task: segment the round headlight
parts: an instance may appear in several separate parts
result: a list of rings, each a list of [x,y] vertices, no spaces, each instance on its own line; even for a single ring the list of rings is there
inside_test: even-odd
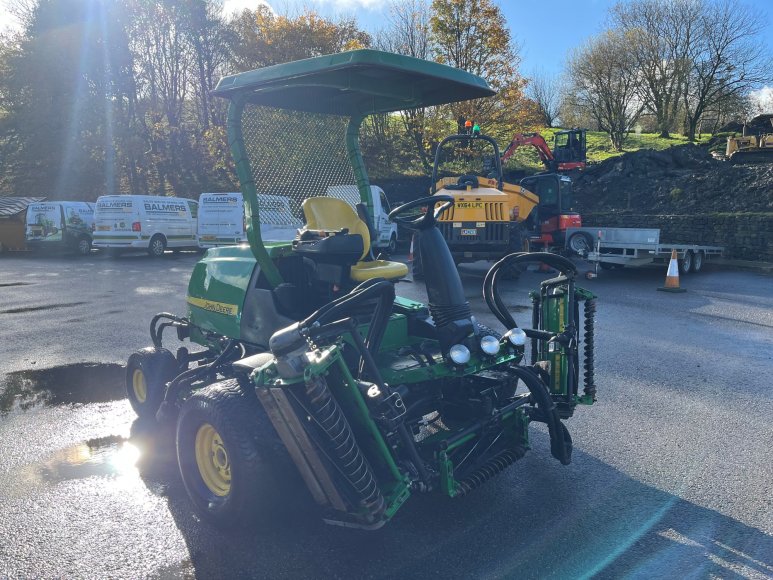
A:
[[[518,328],[513,328],[506,335],[511,344],[515,346],[523,346],[525,343],[527,338],[525,333],[522,329]]]
[[[470,353],[469,349],[465,346],[460,344],[456,344],[451,347],[449,351],[449,356],[454,363],[458,365],[462,365],[467,363],[470,359]]]
[[[485,354],[490,355],[496,355],[499,351],[500,347],[500,343],[498,339],[491,335],[486,335],[481,338],[480,344],[481,348]]]

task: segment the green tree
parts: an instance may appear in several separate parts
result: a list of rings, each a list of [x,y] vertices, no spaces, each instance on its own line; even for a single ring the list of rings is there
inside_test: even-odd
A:
[[[20,39],[5,62],[6,72],[3,76],[6,113],[2,120],[2,132],[5,142],[13,142],[16,147],[9,153],[13,174],[9,179],[13,191],[38,193],[61,199],[93,199],[100,194],[117,190],[122,176],[120,150],[124,138],[131,88],[131,58],[128,52],[121,4],[96,0],[40,0],[31,10]]]
[[[433,0],[431,7],[431,45],[436,61],[482,76],[497,93],[495,97],[464,102],[450,106],[452,120],[461,117],[474,120],[489,132],[503,139],[509,137],[513,132],[533,126],[538,120],[538,112],[535,104],[523,95],[527,82],[518,72],[520,58],[518,48],[512,40],[505,18],[500,8],[490,0]]]

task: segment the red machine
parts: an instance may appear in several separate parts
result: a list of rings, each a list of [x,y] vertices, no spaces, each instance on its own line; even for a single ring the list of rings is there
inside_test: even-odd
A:
[[[561,172],[575,170],[583,170],[586,166],[586,129],[572,129],[557,132],[554,137],[554,145],[552,151],[543,137],[537,133],[519,134],[514,135],[510,143],[500,159],[503,165],[513,154],[517,148],[526,145],[530,145],[536,148],[540,158],[548,172]]]

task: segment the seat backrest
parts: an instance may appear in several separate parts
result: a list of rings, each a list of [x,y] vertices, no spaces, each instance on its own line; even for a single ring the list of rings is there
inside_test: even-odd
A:
[[[364,250],[360,260],[370,253],[370,236],[367,224],[359,218],[352,207],[344,201],[334,198],[321,196],[308,198],[303,202],[302,207],[306,223],[306,228],[310,230],[337,231],[347,228],[350,234],[357,234],[362,237]]]

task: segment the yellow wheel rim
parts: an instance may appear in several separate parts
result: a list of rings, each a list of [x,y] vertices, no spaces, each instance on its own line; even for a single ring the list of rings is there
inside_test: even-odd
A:
[[[135,397],[139,403],[144,403],[147,398],[147,383],[144,374],[141,369],[136,369],[132,376],[132,384]]]
[[[228,495],[231,487],[231,469],[227,451],[219,434],[210,424],[206,423],[199,427],[195,440],[195,456],[200,475],[207,488],[214,494],[220,497]]]

